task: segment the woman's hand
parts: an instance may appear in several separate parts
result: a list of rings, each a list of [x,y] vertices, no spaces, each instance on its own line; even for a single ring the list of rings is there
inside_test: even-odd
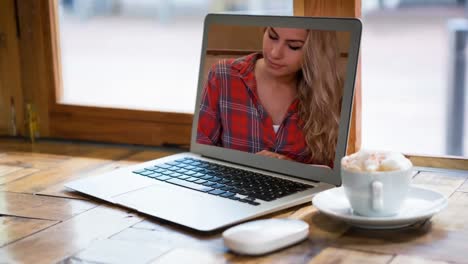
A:
[[[292,159],[284,155],[280,154],[265,150],[263,150],[261,151],[256,153],[256,154],[268,157],[270,157],[285,160],[292,160]]]

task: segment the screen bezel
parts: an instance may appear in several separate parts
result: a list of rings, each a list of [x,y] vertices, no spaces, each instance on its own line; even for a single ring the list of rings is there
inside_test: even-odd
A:
[[[208,157],[282,174],[303,179],[332,184],[337,186],[341,185],[340,168],[341,158],[345,156],[349,131],[353,100],[357,65],[362,28],[361,20],[353,18],[331,18],[278,16],[239,15],[225,14],[207,14],[204,23],[202,49],[196,104],[192,126],[192,130],[190,151]],[[255,26],[264,27],[268,26],[279,27],[304,28],[317,30],[345,31],[350,33],[350,40],[343,95],[336,151],[333,169],[291,161],[275,159],[237,150],[196,143],[200,105],[204,82],[204,70],[209,27],[214,24],[245,26]]]

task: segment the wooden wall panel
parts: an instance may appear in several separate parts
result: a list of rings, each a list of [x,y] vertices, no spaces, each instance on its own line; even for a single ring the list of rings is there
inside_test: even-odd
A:
[[[115,143],[128,142],[134,144],[159,146],[166,144],[164,143],[181,145],[188,148],[190,143],[191,129],[191,124],[152,123],[147,121],[131,120],[106,119],[89,116],[84,116],[74,115],[73,122],[69,122],[67,115],[55,114],[53,118],[54,122],[51,125],[52,137],[71,139],[78,139],[91,141],[110,142]]]
[[[11,100],[13,99],[14,105],[14,111],[16,115],[15,121],[17,133],[22,134],[24,130],[23,119],[22,95],[20,69],[20,62],[18,42],[19,34],[17,30],[16,15],[15,0],[4,0],[0,2],[0,135],[12,135],[13,129]]]
[[[212,50],[210,49],[218,50],[222,49],[233,50],[261,50],[262,46],[262,41],[263,27],[255,27],[223,25],[212,25],[209,30],[208,38],[207,49]]]
[[[208,37],[207,50],[232,50],[239,51],[237,50],[258,51],[262,51],[262,40],[264,27],[242,26],[220,25],[212,25],[209,30]],[[341,53],[348,53],[350,38],[350,33],[346,32],[337,32],[338,46]]]
[[[39,119],[39,135],[44,136],[49,136],[49,91],[53,84],[50,72],[50,67],[52,59],[49,53],[50,49],[46,45],[46,40],[50,39],[50,31],[45,25],[48,19],[47,15],[48,1],[21,0],[17,1],[18,13],[18,19],[20,31],[20,36],[19,43],[21,62],[21,70],[24,106],[28,103],[33,104]]]
[[[361,17],[361,0],[294,0],[293,7],[295,17],[296,16],[311,16],[334,17]]]

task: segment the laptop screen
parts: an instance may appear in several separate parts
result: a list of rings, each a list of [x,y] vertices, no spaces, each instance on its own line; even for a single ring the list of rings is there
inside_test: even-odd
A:
[[[275,162],[297,163],[302,166],[328,168],[332,170],[336,167],[338,141],[340,134],[340,125],[349,125],[351,98],[343,111],[343,100],[352,35],[352,31],[342,30],[319,29],[302,25],[295,27],[279,23],[255,25],[241,25],[229,23],[205,23],[205,34],[200,78],[201,86],[198,94],[194,140],[196,144],[221,149],[252,154],[250,158]],[[347,121],[342,123],[344,114]]]

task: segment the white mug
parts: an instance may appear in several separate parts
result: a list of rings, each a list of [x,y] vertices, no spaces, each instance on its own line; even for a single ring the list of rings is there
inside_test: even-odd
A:
[[[342,181],[345,193],[354,212],[355,213],[363,216],[380,217],[397,215],[408,193],[412,175],[412,168],[404,170],[384,171],[376,171],[372,172],[364,171],[351,171],[341,166],[341,173]]]

